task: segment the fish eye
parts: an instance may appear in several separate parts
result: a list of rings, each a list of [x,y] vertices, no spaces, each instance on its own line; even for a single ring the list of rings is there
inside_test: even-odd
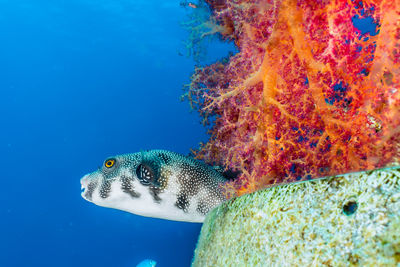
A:
[[[114,166],[115,164],[115,159],[109,159],[104,162],[104,166],[107,168],[110,168]]]

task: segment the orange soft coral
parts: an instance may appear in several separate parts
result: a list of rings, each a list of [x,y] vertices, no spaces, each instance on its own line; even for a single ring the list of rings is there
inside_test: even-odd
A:
[[[365,1],[260,0],[256,1],[234,0],[217,1],[207,0],[213,12],[212,18],[223,37],[234,40],[240,51],[227,61],[196,69],[188,93],[191,102],[206,120],[216,114],[211,131],[211,139],[196,152],[198,157],[242,171],[242,175],[235,181],[226,186],[227,195],[241,195],[267,186],[354,171],[378,168],[398,161],[400,134],[400,26],[400,1],[391,0],[383,1],[373,0]],[[353,19],[371,17],[378,26],[378,33],[363,33],[353,25]]]

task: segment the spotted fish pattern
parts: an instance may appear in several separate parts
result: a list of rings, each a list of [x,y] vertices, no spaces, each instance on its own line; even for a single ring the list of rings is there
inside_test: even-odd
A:
[[[213,208],[226,200],[221,186],[227,181],[221,170],[187,156],[164,150],[150,150],[131,154],[120,155],[108,158],[98,170],[86,175],[81,179],[82,197],[88,201],[100,206],[118,209],[143,216],[159,218],[171,220],[193,222],[203,222],[206,214]]]

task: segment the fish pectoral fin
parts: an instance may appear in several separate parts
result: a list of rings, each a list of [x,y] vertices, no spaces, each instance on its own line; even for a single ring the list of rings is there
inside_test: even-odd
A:
[[[161,164],[158,158],[150,157],[146,152],[142,152],[142,155],[141,162],[138,166],[136,170],[136,173],[139,180],[143,185],[152,185],[158,187],[160,186],[160,172]]]

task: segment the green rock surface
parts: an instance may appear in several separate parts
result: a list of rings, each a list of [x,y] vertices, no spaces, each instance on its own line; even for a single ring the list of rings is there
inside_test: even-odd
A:
[[[193,260],[192,266],[400,266],[400,166],[385,169],[356,173],[270,188],[230,200],[209,213],[203,225]]]

